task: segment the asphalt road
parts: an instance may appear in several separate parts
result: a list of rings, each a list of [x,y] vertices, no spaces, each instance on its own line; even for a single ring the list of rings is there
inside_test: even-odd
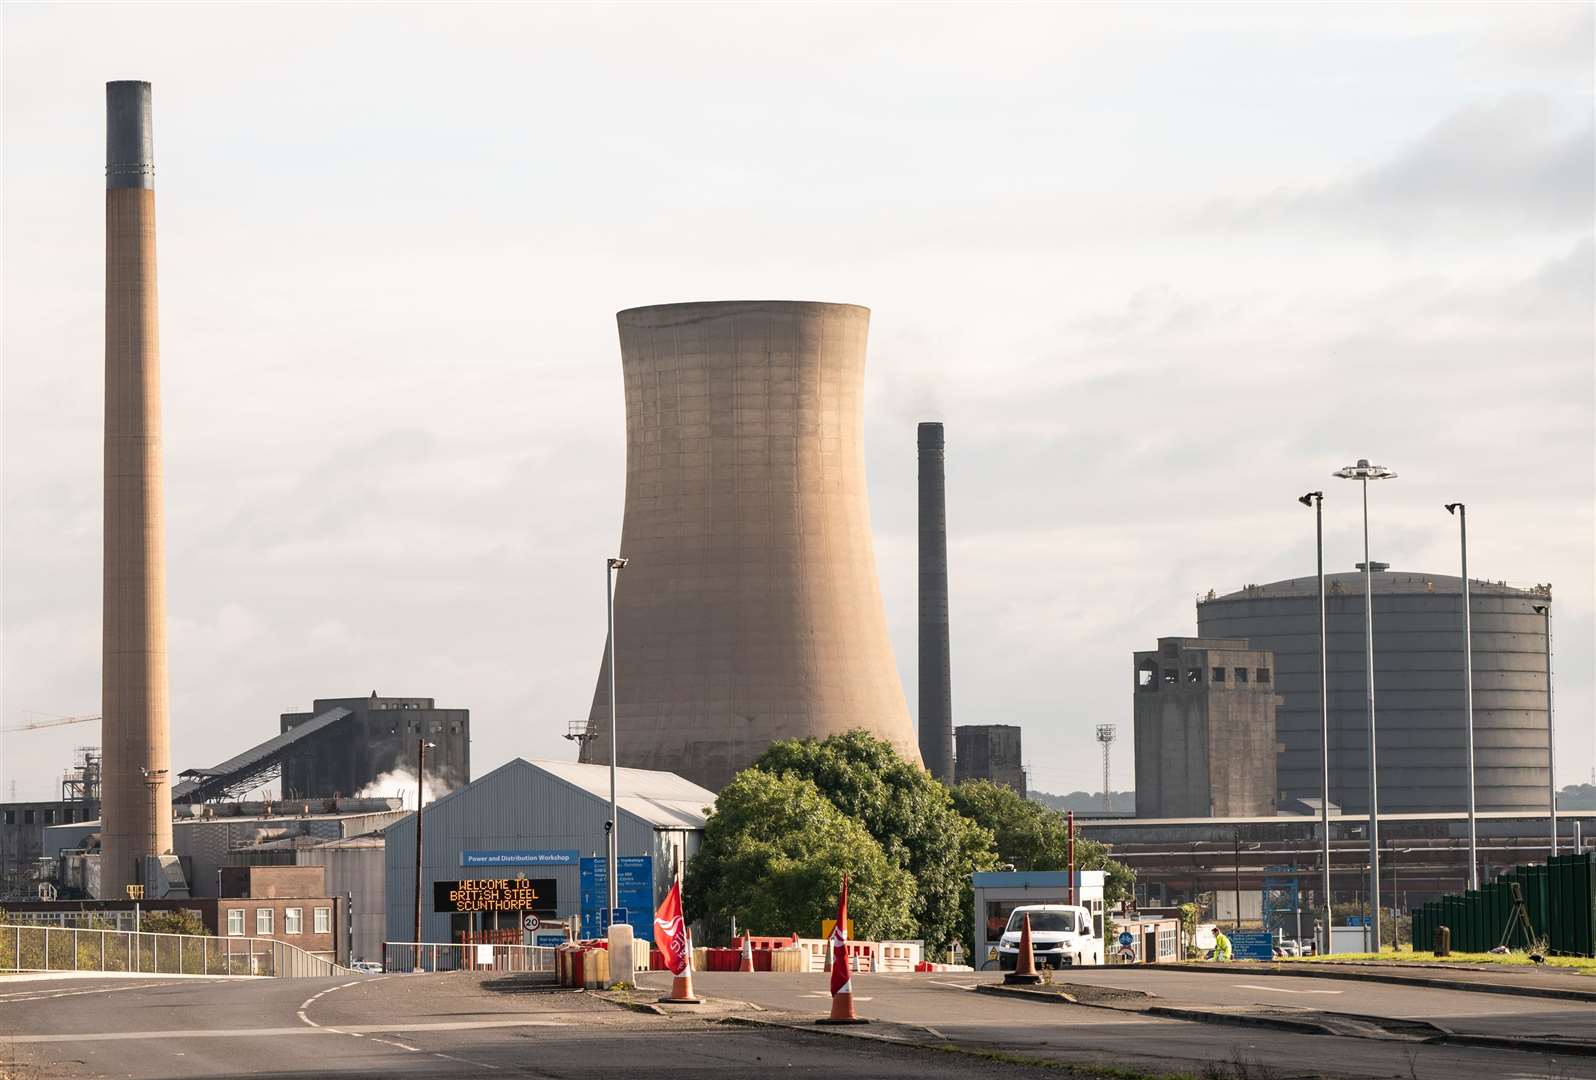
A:
[[[21,983],[0,978],[0,1077],[92,1077],[174,1078],[273,1077],[282,1080],[327,1076],[629,1078],[640,1080],[739,1077],[774,1071],[791,1077],[833,1080],[840,1076],[904,1080],[982,1076],[1058,1078],[1056,1073],[866,1041],[844,1040],[780,1029],[733,1027],[697,1019],[643,1015],[626,1011],[586,994],[543,991],[512,979],[456,974],[329,980],[130,980],[71,979]]]
[[[1282,1077],[1308,1075],[1456,1080],[1461,1075],[1485,1078],[1536,1077],[1596,1078],[1596,1058],[1397,1040],[1350,1038],[1178,1020],[1062,1003],[1025,1000],[973,992],[980,982],[1001,982],[1001,976],[984,974],[854,976],[859,1014],[920,1032],[920,1037],[1058,1061],[1127,1066],[1152,1071],[1201,1071],[1207,1064],[1261,1066]],[[1485,1033],[1534,1034],[1546,1020],[1548,1000],[1308,979],[1226,977],[1210,974],[1104,969],[1093,982],[1154,991],[1164,1005],[1261,1005],[1392,1017],[1423,1016],[1435,1005],[1463,1013],[1457,1029]],[[796,1019],[826,1015],[828,975],[705,973],[694,975],[699,994],[749,1001],[769,1011],[769,1018]],[[1348,989],[1355,1000],[1336,1006],[1282,1002],[1284,989]],[[1596,1036],[1596,1008],[1570,1002],[1568,1008],[1551,1010],[1557,1021],[1590,1038]],[[664,986],[659,974],[639,975],[640,985]]]
[[[705,973],[696,977],[700,994],[759,1005],[735,1027],[701,1015],[657,1016],[623,1010],[588,994],[556,991],[513,977],[461,973],[315,980],[119,980],[75,978],[35,982],[0,981],[0,1077],[149,1077],[492,1076],[672,1078],[750,1076],[774,1070],[796,1077],[1059,1077],[1062,1073],[925,1048],[999,1052],[1066,1064],[1106,1064],[1154,1072],[1201,1072],[1212,1063],[1218,1076],[1261,1076],[1403,1077],[1411,1080],[1596,1078],[1596,1058],[1570,1058],[1495,1049],[1325,1036],[1193,1022],[973,992],[982,975],[858,975],[859,1011],[878,1023],[820,1034],[811,1021],[827,1010],[826,975]],[[1279,992],[1249,989],[1244,978],[1169,972],[1184,994],[1188,981],[1240,1001]],[[1479,1024],[1536,1014],[1519,1010],[1525,1000],[1479,994]],[[1374,1008],[1414,1008],[1414,989],[1369,985]],[[1115,981],[1165,973],[1114,972]],[[638,982],[664,987],[659,975],[644,975]]]

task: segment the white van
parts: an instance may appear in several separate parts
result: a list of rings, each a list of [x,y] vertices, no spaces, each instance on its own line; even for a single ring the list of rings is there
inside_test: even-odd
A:
[[[1085,965],[1102,965],[1104,961],[1104,942],[1094,934],[1091,914],[1082,906],[1038,904],[1015,907],[997,947],[1000,970],[1013,970],[1016,966],[1020,937],[1025,915],[1030,915],[1033,956],[1037,965],[1057,967]]]

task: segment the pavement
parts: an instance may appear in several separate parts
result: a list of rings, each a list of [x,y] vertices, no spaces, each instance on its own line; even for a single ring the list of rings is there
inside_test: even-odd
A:
[[[712,1003],[701,1007],[663,1007],[664,1015],[624,1009],[596,994],[559,990],[524,976],[456,973],[323,979],[101,980],[77,977],[22,983],[0,979],[0,1077],[133,1077],[147,1080],[170,1077],[492,1076],[672,1078],[749,1076],[775,1070],[801,1077],[1038,1077],[1173,1074],[1213,1077],[1366,1077],[1455,1080],[1461,1075],[1519,1080],[1537,1077],[1596,1080],[1596,1059],[1553,1050],[1433,1043],[1375,1028],[1358,1035],[1325,1035],[1182,1019],[1137,1008],[1106,1008],[977,992],[1000,981],[995,974],[855,975],[859,1011],[876,1022],[859,1028],[817,1028],[829,1005],[826,974],[696,973],[696,989]],[[1456,1025],[1461,1034],[1512,1040],[1596,1026],[1596,1011],[1581,1003],[1314,979],[1233,977],[1169,969],[1108,968],[1064,973],[1104,1002],[1296,1013],[1343,1011],[1388,1018],[1419,1017]],[[639,974],[635,1000],[647,1003],[668,987],[666,976]]]
[[[1528,965],[1461,965],[1399,961],[1357,963],[1326,960],[1310,962],[1264,963],[1198,963],[1178,965],[1179,970],[1206,973],[1240,972],[1267,975],[1298,976],[1448,988],[1583,1001],[1596,1004],[1596,977],[1559,967]]]

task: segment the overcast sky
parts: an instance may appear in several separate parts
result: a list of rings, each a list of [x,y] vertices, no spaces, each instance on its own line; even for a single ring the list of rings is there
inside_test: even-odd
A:
[[[866,420],[873,521],[888,618],[911,708],[915,701],[915,422],[947,422],[955,722],[1020,722],[1035,787],[1098,788],[1094,724],[1122,725],[1114,786],[1130,787],[1131,652],[1194,629],[1196,595],[1313,572],[1313,518],[1292,500],[1327,488],[1327,565],[1346,570],[1361,556],[1355,488],[1327,475],[1361,456],[1396,467],[1402,478],[1372,490],[1374,556],[1404,570],[1456,573],[1456,530],[1441,503],[1467,501],[1474,576],[1555,585],[1560,783],[1587,781],[1593,769],[1596,350],[1591,6],[669,6],[4,5],[3,725],[99,709],[104,88],[110,78],[154,82],[174,768],[208,766],[277,731],[279,713],[325,696],[424,695],[472,711],[476,773],[515,755],[574,757],[566,722],[587,715],[603,639],[602,560],[619,542],[624,479],[623,397],[613,312],[631,305],[705,299],[784,298],[853,302],[872,308]],[[45,799],[91,725],[0,736],[3,793]]]

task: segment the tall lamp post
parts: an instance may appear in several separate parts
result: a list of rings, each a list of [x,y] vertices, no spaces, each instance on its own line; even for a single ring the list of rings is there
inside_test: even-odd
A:
[[[1378,794],[1372,603],[1372,579],[1373,565],[1369,557],[1367,485],[1369,481],[1395,478],[1397,474],[1383,466],[1371,465],[1367,459],[1359,459],[1356,465],[1342,468],[1331,475],[1339,478],[1360,480],[1362,489],[1365,593],[1366,678],[1366,702],[1368,737],[1368,814],[1370,906],[1372,930],[1372,952],[1379,954],[1381,946],[1381,932],[1379,916],[1380,883],[1378,839]]]
[[[1552,652],[1550,606],[1549,602],[1543,605],[1534,605],[1533,611],[1542,615],[1545,621],[1545,660],[1547,683],[1549,814],[1550,821],[1550,856],[1556,856],[1558,848],[1557,817],[1556,812],[1555,755],[1552,678]]]
[[[414,970],[421,970],[422,918],[423,832],[424,772],[426,750],[437,745],[418,737],[417,774],[417,796],[415,864],[414,917],[414,938],[416,953],[414,960]]]
[[[618,820],[617,797],[617,715],[615,658],[614,583],[619,571],[627,565],[629,560],[624,557],[609,557],[606,563],[607,650],[607,666],[609,681],[610,727],[609,769],[610,779],[610,800],[609,819],[606,826],[608,844],[607,857],[607,908],[603,922],[607,929],[618,905]]]
[[[1472,676],[1471,599],[1467,563],[1466,506],[1460,502],[1445,504],[1445,509],[1458,518],[1460,531],[1463,631],[1465,650],[1465,718],[1466,736],[1468,849],[1469,859],[1468,888],[1473,891],[1479,888],[1476,813]]]
[[[1326,611],[1323,546],[1323,491],[1314,491],[1301,496],[1298,501],[1316,510],[1316,554],[1319,621],[1318,628],[1319,652],[1319,681],[1321,713],[1322,787],[1321,816],[1322,840],[1322,904],[1324,937],[1317,947],[1325,954],[1329,953],[1332,922],[1329,764]]]

